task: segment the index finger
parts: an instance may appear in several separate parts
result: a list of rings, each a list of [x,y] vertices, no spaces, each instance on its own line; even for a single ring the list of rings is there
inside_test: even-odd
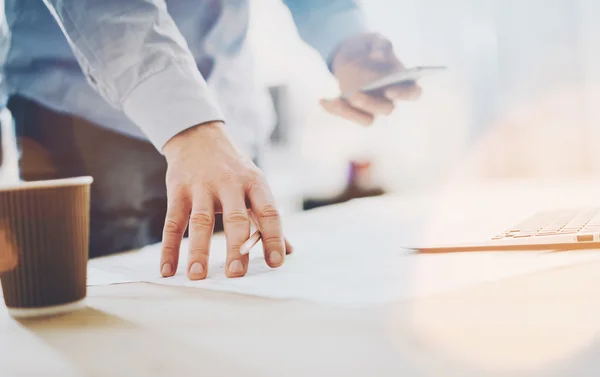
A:
[[[347,99],[350,104],[356,108],[370,114],[381,115],[389,115],[393,112],[394,108],[394,102],[385,97],[373,96],[366,93],[360,92],[356,92]]]
[[[254,182],[248,189],[247,196],[250,203],[250,207],[258,224],[262,236],[262,240],[266,261],[269,266],[275,268],[283,264],[285,256],[285,246],[281,221],[281,218],[272,194],[265,181],[261,178]]]

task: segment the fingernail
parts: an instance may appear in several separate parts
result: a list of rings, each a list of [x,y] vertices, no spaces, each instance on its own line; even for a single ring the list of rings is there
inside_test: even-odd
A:
[[[279,265],[282,261],[282,257],[281,253],[276,251],[272,251],[269,255],[269,260],[272,265]]]
[[[201,276],[203,275],[205,270],[203,265],[201,263],[197,262],[196,262],[192,264],[189,271],[190,275],[197,276]]]
[[[243,273],[243,265],[240,260],[235,260],[231,262],[229,266],[229,272],[233,274],[239,274]]]
[[[173,271],[172,265],[169,263],[165,263],[162,267],[161,272],[163,276],[168,276],[172,275]]]

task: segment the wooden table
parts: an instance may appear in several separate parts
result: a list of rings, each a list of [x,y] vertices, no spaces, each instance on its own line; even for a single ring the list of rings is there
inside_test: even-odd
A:
[[[374,307],[351,309],[300,301],[279,301],[186,288],[137,283],[89,287],[89,309],[41,321],[14,321],[0,308],[0,376],[125,376],[316,376],[597,376],[600,370],[600,263],[587,263],[481,285],[459,291]]]

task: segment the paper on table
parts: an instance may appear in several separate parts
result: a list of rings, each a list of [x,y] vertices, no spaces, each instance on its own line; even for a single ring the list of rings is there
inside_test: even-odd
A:
[[[87,286],[99,286],[117,284],[139,282],[144,281],[142,280],[133,278],[129,278],[126,274],[120,274],[113,272],[107,268],[102,268],[88,267]]]
[[[389,219],[364,216],[364,212],[350,214],[344,218],[343,226],[339,221],[328,227],[324,222],[328,216],[321,216],[309,224],[294,224],[287,236],[294,245],[295,251],[280,269],[270,269],[264,261],[260,242],[251,252],[249,272],[242,279],[229,279],[224,276],[225,260],[225,238],[219,235],[212,240],[208,279],[201,281],[188,281],[185,275],[187,263],[187,241],[183,243],[178,273],[175,277],[164,279],[159,276],[160,245],[155,245],[144,249],[137,253],[107,259],[93,266],[128,278],[160,284],[192,287],[279,299],[300,299],[346,306],[361,306],[378,304],[450,291],[480,283],[493,281],[557,267],[592,260],[600,260],[600,252],[544,253],[540,252],[482,253],[462,253],[431,255],[415,255],[396,246],[405,242],[417,231],[416,223],[390,223]]]

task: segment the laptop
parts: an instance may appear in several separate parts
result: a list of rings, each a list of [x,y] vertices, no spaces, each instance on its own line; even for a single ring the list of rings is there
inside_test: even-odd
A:
[[[600,208],[576,208],[574,209],[565,209],[547,210],[536,212],[510,227],[501,230],[480,242],[460,244],[442,244],[408,248],[420,253],[441,253],[479,251],[515,251],[538,250],[565,250],[588,249],[600,249]]]

